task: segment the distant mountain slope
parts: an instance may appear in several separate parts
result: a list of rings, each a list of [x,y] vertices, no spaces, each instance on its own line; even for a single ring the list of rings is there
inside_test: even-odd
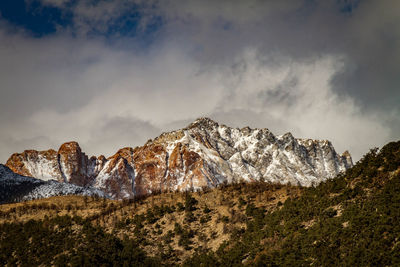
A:
[[[53,150],[43,151],[27,150],[22,153],[13,154],[5,164],[16,173],[44,180],[53,179],[82,186],[93,186],[106,192],[114,198],[131,198],[136,195],[145,195],[153,192],[198,189],[205,187],[214,187],[219,184],[243,181],[267,181],[275,183],[308,186],[316,185],[345,171],[353,165],[350,154],[346,152],[342,155],[337,154],[331,143],[326,140],[296,139],[290,133],[280,136],[275,136],[267,129],[233,128],[219,124],[207,118],[200,118],[184,129],[163,134],[141,147],[120,149],[116,154],[106,159],[104,156],[88,158],[81,150],[77,142],[69,142],[62,145],[58,151]]]
[[[104,193],[98,189],[81,187],[73,184],[63,183],[51,180],[49,181],[44,181],[30,177],[22,176],[13,172],[7,167],[1,164],[0,165],[0,203],[4,203],[16,201],[36,199],[62,195],[85,195],[90,196],[97,195],[101,197],[107,197]]]

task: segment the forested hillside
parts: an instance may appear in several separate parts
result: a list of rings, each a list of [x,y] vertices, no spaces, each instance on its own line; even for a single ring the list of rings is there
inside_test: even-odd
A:
[[[387,144],[378,154],[377,148],[372,150],[355,166],[346,173],[315,188],[304,189],[301,197],[287,200],[281,209],[269,213],[261,208],[255,208],[249,203],[246,210],[246,214],[250,219],[247,224],[246,230],[240,237],[239,241],[232,239],[221,246],[216,253],[198,253],[186,263],[196,265],[202,262],[217,262],[221,265],[254,264],[272,266],[288,265],[293,266],[305,265],[322,266],[396,266],[400,265],[400,188],[400,142]]]
[[[355,166],[339,177],[327,181],[314,188],[308,188],[261,183],[223,185],[216,189],[201,192],[171,193],[150,196],[128,201],[116,201],[92,197],[59,197],[0,206],[0,264],[11,266],[17,265],[96,266],[141,266],[177,265],[196,266],[238,266],[242,265],[291,266],[395,266],[400,264],[400,158],[400,142],[393,142],[378,150],[374,149],[364,156]]]

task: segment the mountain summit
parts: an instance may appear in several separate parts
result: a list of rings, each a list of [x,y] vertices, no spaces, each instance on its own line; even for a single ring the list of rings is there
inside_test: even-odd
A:
[[[205,187],[214,187],[222,183],[245,181],[249,182],[262,180],[275,183],[312,186],[333,177],[353,166],[351,156],[347,151],[341,155],[337,154],[330,141],[325,140],[297,139],[290,132],[277,137],[267,129],[233,128],[220,124],[208,118],[199,118],[185,128],[162,134],[153,140],[149,140],[144,146],[133,148],[123,148],[109,158],[102,156],[88,158],[76,142],[65,143],[56,151],[51,149],[46,151],[27,150],[22,153],[15,153],[8,160],[6,164],[10,169],[19,174],[45,180],[53,179],[82,186],[93,186],[102,190],[115,198],[130,198],[136,195],[143,195],[156,192],[194,189],[195,190]]]

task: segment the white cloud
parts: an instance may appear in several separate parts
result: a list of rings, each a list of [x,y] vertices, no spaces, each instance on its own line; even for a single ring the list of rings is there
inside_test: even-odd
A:
[[[26,94],[18,94],[20,101],[15,102],[14,107],[21,115],[1,122],[6,126],[1,135],[2,140],[14,139],[13,145],[5,145],[1,156],[3,161],[13,152],[18,142],[24,143],[33,136],[41,136],[52,140],[48,145],[71,140],[78,140],[89,154],[101,154],[111,155],[118,147],[140,145],[146,140],[159,134],[167,124],[177,121],[185,122],[199,116],[208,115],[215,116],[223,122],[228,121],[236,126],[244,126],[253,121],[253,127],[267,127],[275,133],[291,131],[297,136],[330,139],[342,150],[349,148],[357,158],[372,144],[381,144],[388,139],[388,129],[383,127],[378,120],[360,112],[351,100],[343,102],[332,92],[329,81],[341,66],[341,60],[326,56],[311,62],[297,62],[286,59],[273,59],[280,64],[268,64],[269,59],[258,55],[256,50],[248,50],[233,60],[230,65],[205,68],[186,53],[184,49],[162,45],[144,55],[138,55],[129,51],[116,51],[97,42],[58,38],[41,41],[26,39],[14,43],[13,49],[28,57],[11,56],[3,70],[15,63],[13,77],[4,76],[2,82],[8,85],[7,94],[13,89]],[[43,139],[31,143],[43,148]],[[2,45],[2,51],[7,53],[7,48]],[[255,113],[258,117],[256,121],[252,120]],[[58,104],[66,106],[58,109]],[[25,77],[18,81],[16,77]],[[32,88],[32,92],[25,89]]]
[[[177,7],[164,2],[156,2],[156,10],[150,8],[152,4],[140,3],[146,16],[140,23],[159,15],[164,18],[164,24],[150,47],[139,47],[140,40],[121,38],[110,44],[100,37],[84,35],[94,29],[104,32],[124,11],[125,1],[109,1],[90,6],[89,2],[81,1],[73,6],[75,31],[81,33],[72,37],[65,29],[52,36],[35,39],[21,33],[10,33],[7,29],[0,31],[0,88],[1,92],[0,105],[0,162],[4,162],[11,153],[27,148],[55,148],[64,141],[77,140],[88,154],[112,155],[118,147],[140,145],[161,132],[184,126],[196,117],[209,116],[229,125],[238,126],[266,127],[277,134],[290,131],[297,137],[331,139],[339,152],[349,149],[357,159],[371,147],[380,145],[399,136],[389,121],[396,121],[398,111],[386,112],[366,111],[354,97],[339,94],[330,81],[346,69],[353,60],[346,49],[341,54],[336,49],[336,43],[327,50],[320,49],[331,40],[329,35],[338,36],[334,31],[319,33],[322,37],[318,40],[318,28],[308,27],[330,24],[318,17],[283,20],[282,15],[297,13],[298,7],[282,3],[253,8],[258,2],[242,4],[237,8],[224,8],[221,13],[205,5],[186,3]],[[343,21],[328,14],[332,24],[344,25]],[[370,40],[368,33],[364,31],[362,40]],[[355,32],[358,27],[354,26],[348,33]],[[46,0],[46,5],[54,2]]]

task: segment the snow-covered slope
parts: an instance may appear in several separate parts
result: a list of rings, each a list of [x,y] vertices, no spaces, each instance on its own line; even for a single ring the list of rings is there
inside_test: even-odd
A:
[[[230,182],[243,180],[248,181],[257,181],[261,180],[279,183],[306,186],[311,186],[333,177],[351,167],[353,163],[350,155],[347,151],[342,155],[338,155],[330,142],[326,140],[296,139],[289,133],[279,136],[275,136],[267,129],[252,129],[248,127],[240,129],[228,127],[217,123],[207,118],[200,118],[186,128],[179,131],[164,134],[152,142],[166,145],[167,154],[172,155],[177,146],[183,147],[187,150],[195,153],[203,160],[202,171],[205,182],[209,185],[214,185],[225,181]],[[199,187],[207,185],[198,181],[190,181],[190,186]],[[186,183],[184,178],[181,183],[177,183],[177,188]],[[206,176],[216,178],[210,180]],[[186,177],[180,173],[179,177]]]
[[[51,196],[70,195],[83,195],[92,196],[97,195],[100,197],[108,197],[105,193],[98,189],[94,188],[86,188],[67,183],[61,183],[53,180],[45,181],[30,177],[22,176],[13,172],[7,167],[1,164],[0,165],[0,203],[28,200],[51,197]]]
[[[351,167],[353,163],[349,153],[337,154],[331,143],[326,140],[296,139],[289,133],[277,137],[267,129],[233,128],[219,124],[207,118],[200,118],[184,129],[163,134],[141,147],[120,149],[116,154],[106,159],[104,156],[87,158],[75,141],[63,144],[57,152],[53,150],[41,151],[28,150],[11,156],[7,164],[14,172],[44,180],[51,178],[83,186],[93,186],[107,192],[112,198],[125,198],[161,191],[196,189],[204,187],[213,187],[225,182],[229,183],[237,181],[267,181],[276,183],[311,186],[333,177]]]

